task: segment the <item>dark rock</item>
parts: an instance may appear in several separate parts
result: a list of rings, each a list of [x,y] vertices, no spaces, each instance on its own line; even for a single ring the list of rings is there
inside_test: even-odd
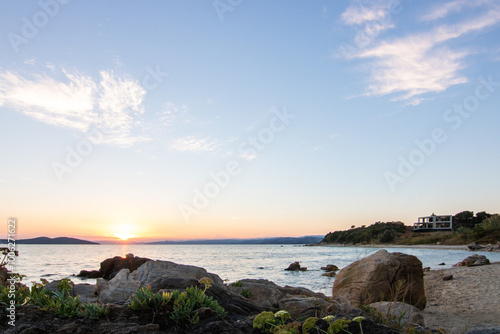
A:
[[[133,254],[127,254],[126,259],[118,256],[104,260],[105,261],[101,262],[99,271],[102,272],[102,278],[109,280],[116,276],[117,273],[122,269],[129,269],[131,273],[136,270],[143,264],[151,260],[148,258],[134,257]]]
[[[323,273],[322,276],[330,277],[334,277],[336,276],[336,272],[334,271],[328,271],[330,272]]]
[[[283,270],[290,271],[306,271],[307,269],[307,267],[301,267],[299,262],[296,261],[289,265],[289,267]]]
[[[476,243],[470,243],[472,244],[468,244],[467,246],[470,251],[474,251],[482,249],[486,248],[485,247],[480,245]]]
[[[443,266],[446,264],[443,262],[438,265]]]
[[[332,271],[337,271],[340,269],[335,265],[331,265],[331,264],[324,267],[321,267],[321,269],[329,272]]]
[[[443,276],[442,280],[445,281],[451,280],[453,279],[453,275],[445,275],[447,276]]]
[[[189,287],[194,286],[198,286],[198,280],[189,278],[164,277],[166,278],[160,278],[156,280],[149,284],[151,288],[152,292],[156,292],[161,289],[170,290],[183,290]]]
[[[99,278],[103,277],[103,273],[101,271],[97,270],[93,270],[89,271],[85,270],[81,270],[77,277],[95,278]]]
[[[334,299],[351,302],[354,306],[361,305],[367,305],[378,301],[391,300],[403,301],[420,309],[424,309],[426,304],[426,300],[424,287],[422,263],[417,257],[401,253],[389,253],[383,249],[372,255],[357,261],[344,268],[338,273],[333,285],[332,291],[332,295]]]
[[[425,272],[427,272],[431,270],[431,268],[429,267],[424,267],[423,270]]]
[[[474,254],[470,256],[454,265],[455,266],[468,266],[466,267],[475,266],[487,265],[491,263],[490,262],[484,255],[480,255]]]

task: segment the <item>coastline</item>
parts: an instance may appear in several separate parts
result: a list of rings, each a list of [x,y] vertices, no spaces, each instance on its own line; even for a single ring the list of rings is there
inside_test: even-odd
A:
[[[469,251],[467,245],[434,245],[430,244],[422,245],[406,245],[386,244],[382,245],[382,244],[358,245],[359,244],[354,245],[350,244],[319,244],[315,245],[310,246],[329,247],[349,247],[372,248],[399,248],[422,249],[429,249],[452,250],[464,250]]]

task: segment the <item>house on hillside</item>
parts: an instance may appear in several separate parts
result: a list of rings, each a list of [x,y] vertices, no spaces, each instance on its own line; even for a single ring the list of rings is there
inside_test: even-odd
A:
[[[431,216],[419,217],[418,222],[413,224],[413,231],[417,232],[420,231],[424,232],[427,231],[451,231],[453,227],[453,215],[435,215],[434,212]]]

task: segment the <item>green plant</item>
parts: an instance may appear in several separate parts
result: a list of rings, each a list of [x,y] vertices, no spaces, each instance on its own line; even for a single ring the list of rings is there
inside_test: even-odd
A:
[[[303,322],[302,326],[302,330],[303,334],[309,333],[308,332],[312,329],[313,329],[316,323],[319,319],[315,317],[309,317]]]
[[[358,322],[359,324],[361,334],[365,334],[363,332],[362,324],[361,324],[362,322],[365,318],[361,316],[360,316],[353,318],[354,323],[355,322]]]
[[[153,293],[150,286],[145,286],[147,287],[142,287],[135,292],[128,302],[130,302],[129,307],[134,310],[146,310],[150,309],[157,310],[163,305],[170,301],[171,295],[166,295],[157,293]]]
[[[348,319],[341,318],[329,323],[331,324],[329,326],[326,334],[334,334],[344,332],[350,333],[347,329],[351,320],[346,320]]]
[[[486,233],[487,232],[491,232],[500,230],[500,216],[499,214],[495,214],[490,217],[485,219],[480,225]]]
[[[265,311],[255,316],[255,317],[253,321],[253,328],[257,328],[266,333],[271,333],[272,329],[276,326],[276,318],[275,318],[273,313],[269,311]]]
[[[232,283],[231,282],[231,286],[236,287],[241,287],[243,286],[243,282],[240,280]]]
[[[82,305],[81,301],[79,300],[79,296],[73,297],[68,294],[66,290],[56,291],[52,293],[52,298],[47,299],[46,305],[41,308],[48,311],[49,311],[61,317],[67,317],[69,318],[79,314],[80,309]]]
[[[361,309],[367,314],[369,318],[373,319],[375,322],[394,328],[398,330],[402,330],[406,324],[403,320],[406,314],[404,311],[399,314],[395,314],[389,306],[387,312],[383,313],[375,308],[368,306],[362,306]]]
[[[247,289],[243,289],[241,292],[241,295],[246,298],[250,298],[253,295],[252,292]]]
[[[79,315],[85,318],[94,319],[98,319],[108,314],[108,310],[104,305],[100,305],[97,303],[85,303],[87,304],[82,304],[82,308],[80,310]]]

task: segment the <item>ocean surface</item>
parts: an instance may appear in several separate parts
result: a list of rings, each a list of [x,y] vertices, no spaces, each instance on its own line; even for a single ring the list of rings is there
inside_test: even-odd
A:
[[[15,271],[28,276],[23,281],[27,283],[45,278],[49,281],[68,277],[76,283],[95,283],[95,279],[82,279],[72,276],[77,274],[82,270],[98,270],[101,261],[116,256],[124,256],[128,253],[157,260],[164,260],[203,267],[209,272],[217,274],[224,280],[231,282],[246,278],[270,280],[281,286],[289,285],[305,287],[314,291],[330,295],[334,278],[320,276],[324,272],[319,268],[330,263],[342,268],[357,260],[372,254],[382,248],[368,247],[309,247],[293,245],[132,245],[17,245],[19,255],[15,263]],[[424,267],[431,267],[432,269],[447,268],[469,256],[473,253],[465,250],[401,248],[385,248],[390,252],[400,252],[417,256],[422,262]],[[301,266],[309,268],[304,272],[289,272],[284,270],[293,261],[299,261]],[[491,262],[500,261],[500,252],[473,252],[486,255]],[[439,266],[443,261],[445,266]]]

